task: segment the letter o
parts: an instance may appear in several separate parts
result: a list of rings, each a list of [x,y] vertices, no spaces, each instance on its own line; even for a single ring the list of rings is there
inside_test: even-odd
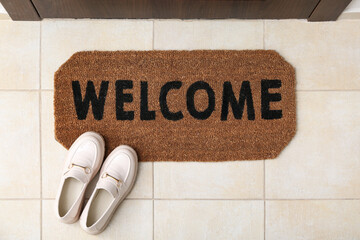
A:
[[[197,119],[202,120],[204,120],[210,117],[215,108],[215,94],[213,90],[208,83],[207,83],[203,81],[197,81],[190,86],[187,91],[186,98],[187,104],[187,108],[190,115]],[[194,101],[194,97],[197,90],[201,90],[201,89],[206,91],[208,96],[208,106],[205,110],[200,112],[196,110]]]

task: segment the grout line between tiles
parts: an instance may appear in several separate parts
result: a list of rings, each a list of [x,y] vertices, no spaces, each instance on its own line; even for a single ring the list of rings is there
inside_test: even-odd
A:
[[[0,198],[0,201],[28,201],[41,200],[41,198]]]
[[[266,232],[266,176],[265,178],[266,170],[266,164],[264,159],[263,161],[263,191],[264,207],[264,224],[263,222],[264,226],[264,240],[265,240]]]
[[[42,231],[43,233],[42,226],[42,220],[43,222],[42,215],[43,210],[42,199],[43,195],[42,190],[43,183],[42,182],[42,133],[41,129],[42,125],[42,93],[41,91],[37,94],[39,94],[39,134],[40,154],[40,240],[42,239]],[[40,91],[42,87],[41,80],[41,55],[42,41],[41,43],[42,35],[42,24],[40,21],[39,42],[39,89]]]
[[[155,222],[155,218],[154,211],[155,213],[154,206],[154,200],[155,202],[154,197],[155,199],[154,192],[154,162],[152,162],[152,225],[153,229],[152,234],[152,239],[154,240],[155,230],[155,226],[154,228]]]
[[[306,200],[313,201],[347,201],[356,200],[356,201],[360,200],[360,198],[312,198],[306,199],[302,198],[296,199],[286,199],[282,198],[277,199],[273,199],[269,198],[271,199],[264,199],[267,201],[308,201]]]
[[[40,181],[40,239],[42,239],[42,145],[41,128],[41,117],[42,99],[41,92],[38,93],[39,101],[39,124],[38,122],[39,128],[39,148],[40,166],[40,177],[39,175]]]
[[[266,240],[266,200],[264,200],[264,218],[263,222],[264,228],[264,240]]]
[[[154,198],[152,201],[152,228],[153,226],[152,231],[152,239],[154,240],[155,238],[155,218],[154,211],[155,213],[154,206]]]
[[[42,90],[39,89],[0,89],[0,92],[38,92]]]
[[[208,198],[198,199],[193,199],[187,198],[179,199],[181,198],[175,199],[168,198],[170,199],[162,198],[157,198],[153,199],[156,200],[160,201],[162,200],[169,201],[265,201],[263,202],[270,201],[359,201],[360,199],[360,198],[346,198],[340,199],[342,198],[334,199],[264,199],[266,200],[262,199],[216,199],[212,198],[206,199]]]
[[[199,198],[195,199],[187,198],[154,198],[154,200],[161,201],[263,201],[263,199],[225,199],[207,198]]]
[[[263,20],[263,49],[266,50],[265,39],[265,30],[266,32],[265,25],[265,21],[267,20]]]
[[[170,201],[264,201],[264,199],[227,199],[205,198],[127,198],[124,200],[143,200]],[[311,198],[307,199],[265,199],[265,201],[359,201],[360,199],[360,198]],[[0,201],[10,201],[17,200],[15,201],[21,200],[25,201],[38,200],[55,200],[55,198],[0,198]]]
[[[296,92],[359,92],[360,90],[360,89],[338,89],[334,90],[330,89],[316,89],[312,90],[308,89],[310,90],[296,90]]]

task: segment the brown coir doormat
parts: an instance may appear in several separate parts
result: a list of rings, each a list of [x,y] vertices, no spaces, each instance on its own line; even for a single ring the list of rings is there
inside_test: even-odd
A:
[[[107,154],[117,146],[123,144],[131,145],[137,152],[141,161],[218,161],[268,159],[276,157],[294,136],[296,128],[295,79],[294,68],[281,57],[277,52],[261,50],[247,51],[152,51],[78,52],[59,68],[55,75],[55,134],[58,141],[68,149],[80,134],[87,131],[96,131],[105,137]]]

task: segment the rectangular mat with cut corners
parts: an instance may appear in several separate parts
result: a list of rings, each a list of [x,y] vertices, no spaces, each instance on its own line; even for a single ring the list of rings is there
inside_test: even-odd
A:
[[[54,105],[55,109],[55,137],[61,143],[68,149],[78,136],[87,131],[96,131],[104,136],[107,154],[117,146],[123,144],[130,145],[137,151],[140,161],[221,161],[266,159],[275,158],[292,139],[296,131],[295,69],[276,52],[268,50],[222,51],[201,51],[119,51],[109,52],[93,51],[76,53],[58,69],[55,75]]]

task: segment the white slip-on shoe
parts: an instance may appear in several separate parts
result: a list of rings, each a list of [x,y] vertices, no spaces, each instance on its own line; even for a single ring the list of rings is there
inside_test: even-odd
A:
[[[97,234],[101,232],[105,229],[118,206],[131,190],[134,184],[137,174],[138,162],[137,155],[134,149],[125,145],[121,145],[112,151],[105,161],[100,171],[100,176],[96,186],[80,217],[80,225],[85,231],[91,234]]]
[[[103,161],[104,156],[105,144],[102,136],[94,132],[86,132],[79,137],[72,145],[69,150],[65,159],[65,165],[61,179],[59,189],[56,198],[55,210],[58,218],[63,222],[68,223],[72,223],[78,220],[83,202],[86,188],[91,180],[96,174],[98,172]]]

